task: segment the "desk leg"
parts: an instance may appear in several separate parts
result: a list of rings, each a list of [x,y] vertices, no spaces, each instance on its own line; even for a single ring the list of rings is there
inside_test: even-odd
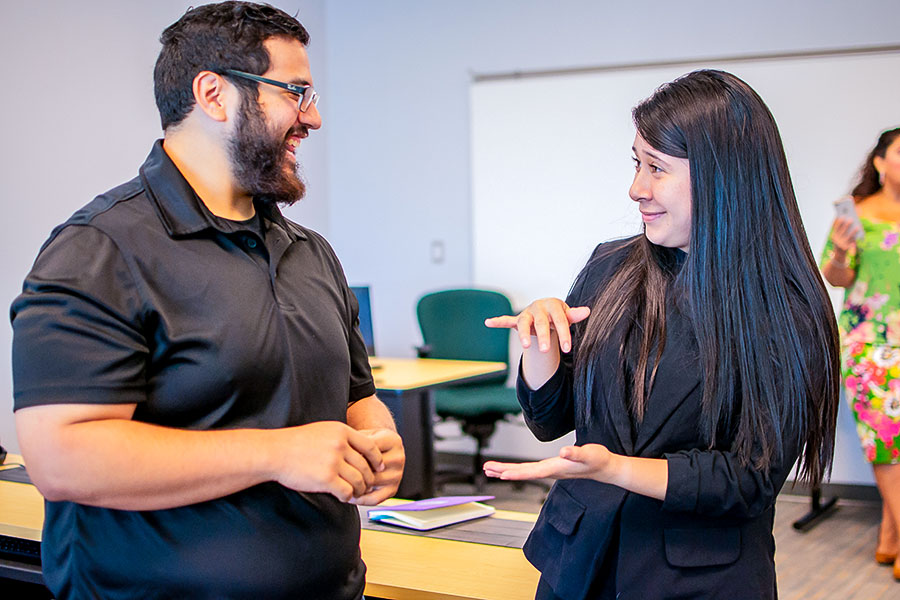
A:
[[[397,496],[401,498],[418,499],[434,497],[434,451],[432,421],[432,399],[430,391],[424,390],[389,396],[385,395],[378,397],[385,403],[392,413],[403,441],[406,457],[406,465]]]

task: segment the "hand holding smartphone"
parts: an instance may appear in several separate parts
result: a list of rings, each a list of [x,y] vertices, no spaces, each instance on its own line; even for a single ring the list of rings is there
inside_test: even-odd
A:
[[[854,236],[857,241],[863,237],[863,227],[855,208],[855,202],[853,198],[848,196],[834,202],[836,217],[842,217],[849,218],[857,228],[857,234]]]

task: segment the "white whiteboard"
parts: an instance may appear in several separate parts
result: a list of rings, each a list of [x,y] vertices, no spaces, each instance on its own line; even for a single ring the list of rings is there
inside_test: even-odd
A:
[[[698,63],[690,65],[648,67],[474,82],[471,88],[473,283],[507,292],[517,308],[543,296],[565,296],[573,280],[598,242],[640,231],[639,213],[627,193],[633,174],[630,148],[634,137],[630,109],[661,84],[700,67],[727,70],[747,81],[766,101],[779,126],[811,246],[818,259],[832,218],[831,202],[848,192],[860,165],[882,130],[900,124],[900,52],[890,52]]]

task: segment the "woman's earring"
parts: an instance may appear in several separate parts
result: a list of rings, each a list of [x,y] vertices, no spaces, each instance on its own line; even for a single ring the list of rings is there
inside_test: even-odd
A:
[[[883,186],[885,181],[885,173],[883,172],[879,172],[879,185]]]

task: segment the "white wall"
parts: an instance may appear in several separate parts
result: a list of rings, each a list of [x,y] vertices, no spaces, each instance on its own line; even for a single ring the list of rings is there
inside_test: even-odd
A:
[[[179,18],[193,2],[186,0],[105,0],[4,2],[0,27],[0,80],[4,92],[0,96],[0,130],[4,139],[0,151],[0,198],[5,216],[4,235],[0,236],[0,307],[5,311],[18,292],[39,248],[52,229],[96,195],[135,176],[154,140],[162,135],[153,96],[152,71],[159,49],[158,37],[164,28]],[[301,146],[309,184],[309,198],[288,213],[316,229],[327,229],[325,152],[324,135],[315,133]],[[323,86],[325,53],[324,0],[275,2],[290,13],[298,12],[311,31],[310,59],[317,86]],[[10,361],[11,329],[8,323],[0,329],[0,441],[11,450],[18,450],[13,424]],[[322,110],[327,109],[327,94],[323,94]]]

